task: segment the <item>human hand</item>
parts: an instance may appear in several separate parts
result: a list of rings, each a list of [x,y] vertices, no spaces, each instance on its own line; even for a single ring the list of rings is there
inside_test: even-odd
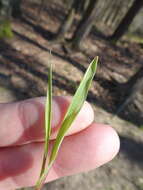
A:
[[[7,190],[36,185],[35,184],[39,176],[43,156],[44,122],[44,112],[45,98],[35,98],[20,102],[4,104],[0,104],[0,190]],[[92,108],[86,101],[83,107],[70,129],[61,147],[57,158],[53,166],[50,171],[46,181],[48,182],[55,179],[68,175],[90,170],[98,167],[111,160],[117,153],[119,149],[119,138],[115,131],[110,126],[93,123],[94,115]],[[53,104],[52,139],[54,139],[71,99],[67,97],[54,97]],[[52,146],[54,140],[51,140],[50,146]]]

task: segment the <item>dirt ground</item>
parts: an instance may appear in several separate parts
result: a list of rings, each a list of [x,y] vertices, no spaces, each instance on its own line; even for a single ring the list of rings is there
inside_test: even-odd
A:
[[[51,40],[57,31],[65,15],[64,8],[62,4],[51,3],[46,6],[41,16],[41,22],[37,24],[37,10],[38,4],[27,0],[24,1],[23,10],[24,14],[20,20],[14,20],[13,23],[14,38],[10,40],[0,41],[0,48],[0,102],[8,102],[26,99],[31,97],[44,96],[46,93],[48,60],[50,59],[53,65],[53,83],[54,87],[53,91],[54,95],[73,95],[90,61],[98,54],[100,62],[96,76],[88,96],[88,100],[92,105],[95,112],[95,121],[109,124],[117,130],[120,136],[121,142],[121,147],[120,152],[114,160],[102,167],[93,171],[64,178],[48,184],[43,188],[47,189],[70,190],[76,189],[83,190],[99,189],[100,190],[143,190],[143,131],[139,126],[143,125],[143,113],[140,109],[143,105],[143,99],[142,92],[137,95],[136,100],[121,113],[119,117],[112,118],[119,105],[119,101],[122,97],[122,93],[120,92],[118,87],[123,83],[127,81],[131,75],[133,75],[143,62],[143,50],[139,44],[123,41],[116,46],[110,44],[106,41],[95,35],[94,29],[84,43],[84,50],[81,52],[74,52],[66,53],[62,44],[54,43]],[[48,55],[50,50],[52,50],[52,56]]]

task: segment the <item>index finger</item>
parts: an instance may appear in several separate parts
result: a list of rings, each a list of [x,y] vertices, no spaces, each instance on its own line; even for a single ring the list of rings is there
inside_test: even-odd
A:
[[[45,104],[45,100],[44,96],[39,98],[35,98],[19,102],[13,103],[4,104],[0,104],[0,131],[1,129],[0,136],[0,147],[20,145],[32,142],[36,142],[38,141],[42,142],[44,138],[44,116]],[[57,96],[53,98],[53,103],[52,126],[52,140],[56,135],[67,109],[69,105],[70,101],[71,98],[64,96]],[[83,107],[71,127],[67,135],[71,135],[72,134],[80,131],[88,126],[92,123],[94,118],[94,114],[92,108],[86,101]]]

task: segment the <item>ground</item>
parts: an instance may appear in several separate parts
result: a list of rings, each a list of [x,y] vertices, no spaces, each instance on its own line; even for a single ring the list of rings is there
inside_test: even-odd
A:
[[[107,123],[114,127],[120,135],[121,143],[121,147],[120,152],[116,158],[108,164],[96,170],[90,172],[68,177],[49,183],[45,189],[66,189],[70,190],[78,188],[84,190],[92,189],[107,190],[143,190],[143,141],[143,131],[141,127],[143,124],[143,114],[139,108],[143,106],[142,95],[142,91],[137,95],[136,100],[121,113],[119,117],[114,115],[119,105],[122,93],[120,92],[118,87],[125,82],[135,73],[142,63],[143,59],[143,50],[139,44],[124,40],[115,46],[97,36],[93,30],[90,35],[84,42],[84,50],[79,52],[73,52],[67,53],[61,44],[51,42],[51,40],[58,29],[65,15],[63,4],[49,3],[42,13],[40,24],[37,20],[38,9],[37,2],[31,4],[29,0],[24,1],[23,10],[24,13],[21,19],[13,21],[14,38],[10,40],[0,41],[0,63],[1,67],[0,74],[0,102],[8,102],[26,99],[27,98],[46,95],[48,59],[52,62],[53,68],[53,83],[54,87],[53,91],[54,95],[73,95],[88,65],[93,58],[98,55],[100,59],[100,63],[93,84],[89,93],[88,100],[92,105],[95,112],[95,122]],[[48,53],[52,49],[52,56]]]

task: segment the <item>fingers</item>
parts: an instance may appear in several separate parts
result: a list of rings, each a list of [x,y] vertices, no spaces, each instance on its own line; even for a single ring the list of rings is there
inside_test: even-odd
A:
[[[1,128],[0,137],[0,147],[9,146],[13,146],[27,143],[32,142],[43,141],[44,135],[44,116],[45,98],[41,97],[15,103],[5,104],[0,104],[0,119],[1,125],[0,130]],[[53,105],[52,128],[52,138],[55,138],[56,135],[59,127],[60,127],[61,123],[69,105],[71,98],[67,97],[54,97],[53,100]],[[70,129],[67,135],[69,135],[77,132],[80,131],[85,128],[90,124],[92,123],[94,118],[94,114],[92,109],[90,105],[86,102],[85,103],[82,109]]]
[[[115,131],[111,127],[104,125],[95,124],[91,124],[88,128],[80,132],[70,136],[66,137],[63,143],[59,152],[58,157],[55,163],[51,169],[49,174],[47,178],[47,182],[64,176],[73,174],[84,171],[90,170],[96,168],[109,161],[116,155],[119,149],[119,139]],[[43,143],[34,143],[16,147],[6,148],[0,149],[0,190],[6,190],[35,185],[37,178],[38,178],[41,166],[43,150]],[[52,147],[53,142],[52,140],[51,145]]]

